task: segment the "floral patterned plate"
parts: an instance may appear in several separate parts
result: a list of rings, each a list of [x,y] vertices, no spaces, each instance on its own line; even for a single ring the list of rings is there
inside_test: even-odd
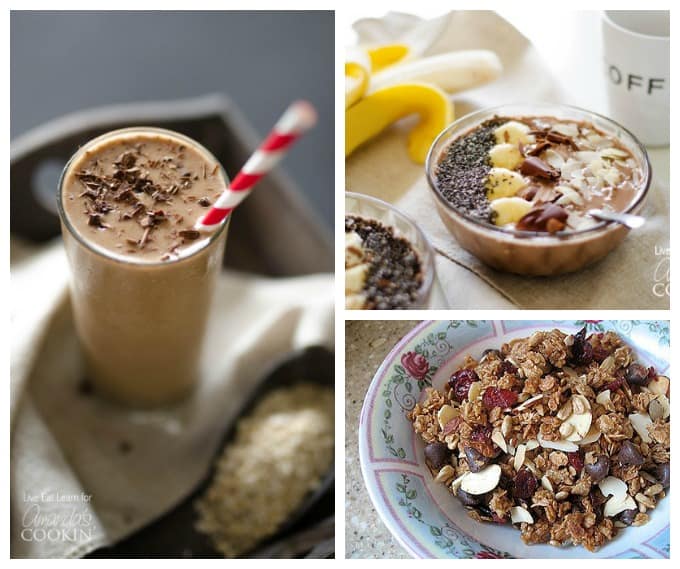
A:
[[[529,336],[533,331],[556,328],[574,333],[585,325],[589,331],[615,330],[634,348],[637,358],[665,375],[669,375],[669,322],[663,321],[437,321],[421,323],[399,342],[381,365],[371,383],[362,410],[359,429],[360,458],[364,479],[375,508],[393,535],[412,556],[423,558],[492,558],[496,557],[543,558],[559,557],[572,558],[668,558],[670,553],[670,498],[663,499],[645,526],[623,529],[617,538],[593,554],[581,547],[556,548],[548,545],[527,546],[522,542],[518,531],[508,526],[477,523],[468,516],[460,503],[440,484],[434,482],[424,462],[422,441],[414,433],[405,415],[420,400],[424,387],[431,385],[440,389],[468,353],[477,358],[485,348],[496,348],[512,338]]]

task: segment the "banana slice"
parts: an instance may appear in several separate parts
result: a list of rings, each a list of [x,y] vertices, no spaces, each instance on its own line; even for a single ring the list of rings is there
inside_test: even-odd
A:
[[[352,310],[358,310],[363,309],[366,303],[366,299],[365,295],[361,294],[353,294],[345,297],[345,308]]]
[[[360,236],[355,232],[351,231],[346,233],[345,234],[345,268],[347,269],[353,267],[362,263],[364,259],[364,255],[363,242]]]
[[[502,144],[498,144],[491,148],[489,154],[492,166],[512,170],[518,167],[523,162],[523,157],[519,150],[518,144],[503,143]]]
[[[346,296],[348,295],[360,293],[363,289],[370,264],[364,263],[345,270],[345,290]]]
[[[502,197],[491,202],[491,207],[495,214],[494,223],[498,226],[502,226],[513,223],[518,221],[531,210],[532,206],[531,202],[518,197]]]
[[[494,135],[497,143],[500,144],[507,143],[516,145],[521,142],[525,144],[532,143],[535,141],[535,137],[529,134],[531,128],[527,125],[516,121],[508,121],[494,130]]]
[[[486,182],[487,198],[491,201],[501,198],[513,196],[526,185],[524,178],[518,173],[512,171],[505,168],[499,168],[495,167],[490,169]]]

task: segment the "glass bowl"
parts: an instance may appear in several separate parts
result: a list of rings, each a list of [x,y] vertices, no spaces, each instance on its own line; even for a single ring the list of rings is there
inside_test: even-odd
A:
[[[414,221],[393,206],[379,199],[352,192],[345,192],[345,215],[353,215],[381,222],[385,226],[393,228],[396,235],[405,239],[410,243],[420,258],[423,274],[423,281],[415,301],[408,309],[428,308],[431,302],[432,293],[435,276],[434,250],[423,232]]]
[[[453,140],[467,133],[483,122],[494,117],[546,116],[588,122],[608,135],[616,137],[633,155],[642,168],[642,184],[635,198],[623,212],[638,214],[646,201],[651,181],[651,167],[645,148],[634,135],[617,123],[603,116],[575,107],[556,104],[537,103],[505,105],[482,110],[469,114],[455,121],[436,138],[431,147],[426,160],[426,176],[440,216],[445,225],[462,247],[495,269],[519,274],[549,276],[577,271],[600,260],[621,243],[630,229],[614,222],[602,221],[588,228],[551,234],[498,227],[470,218],[450,204],[443,196],[437,186],[435,170],[444,153]]]

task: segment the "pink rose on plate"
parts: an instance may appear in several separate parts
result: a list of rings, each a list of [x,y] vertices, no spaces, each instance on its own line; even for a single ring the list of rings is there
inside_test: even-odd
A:
[[[429,368],[429,364],[423,356],[414,352],[407,352],[401,356],[401,363],[408,373],[416,380],[421,380],[425,378]]]

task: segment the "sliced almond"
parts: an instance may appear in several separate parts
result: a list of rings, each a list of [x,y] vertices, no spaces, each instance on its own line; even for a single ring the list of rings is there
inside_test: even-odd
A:
[[[634,429],[645,443],[650,443],[652,442],[648,431],[648,427],[653,424],[653,423],[649,415],[645,414],[635,413],[628,417]]]
[[[625,482],[618,478],[613,476],[607,476],[597,484],[605,497],[612,496],[621,500],[627,495],[628,488]]]
[[[559,431],[560,435],[565,439],[571,435],[574,431],[574,426],[568,422],[565,422],[560,426]]]
[[[529,407],[538,401],[543,398],[543,394],[539,394],[528,399],[513,409],[513,411],[519,412]]]
[[[456,409],[449,405],[443,405],[438,412],[437,417],[439,424],[442,429],[452,420],[460,415],[460,410]]]
[[[592,443],[597,441],[601,436],[601,432],[596,425],[592,425],[588,433],[584,438],[577,442],[578,445],[584,445]]]
[[[362,238],[355,232],[352,231],[345,233],[345,267],[346,269],[360,264],[364,260],[363,243]]]
[[[613,517],[626,510],[633,509],[633,510],[638,508],[638,506],[634,499],[631,496],[627,495],[622,500],[618,500],[613,497],[608,500],[604,507],[603,514],[606,517]]]
[[[505,415],[501,427],[501,431],[504,437],[508,437],[512,431],[513,424],[512,417],[509,415]]]
[[[537,478],[539,475],[539,473],[535,465],[529,458],[525,458],[524,462],[524,466],[527,467]]]
[[[454,494],[455,495],[460,487],[464,478],[470,474],[469,472],[465,472],[457,478],[451,482],[451,488]]]
[[[588,433],[590,429],[592,420],[592,414],[588,411],[580,414],[573,413],[563,424],[570,424],[573,428],[572,432],[563,438],[569,441],[576,442],[582,440]]]
[[[538,442],[541,447],[566,452],[574,452],[578,451],[578,446],[572,442],[566,440],[550,441],[544,439],[540,433],[538,435]]]
[[[658,397],[649,402],[648,413],[652,421],[663,420],[667,419],[670,415],[670,403],[668,399],[665,395],[659,395]]]
[[[526,442],[526,447],[527,451],[530,451],[535,449],[539,447],[540,446],[538,441],[534,439],[530,440]]]
[[[468,402],[474,402],[478,398],[481,392],[482,383],[480,381],[476,381],[471,384],[470,385],[468,393]]]
[[[613,355],[609,355],[604,359],[600,365],[600,369],[604,372],[609,373],[615,369],[616,363],[615,357]]]
[[[469,494],[476,495],[482,495],[496,488],[499,482],[501,474],[501,468],[496,463],[488,466],[476,473],[469,472],[462,480],[460,486],[463,491]]]
[[[524,523],[533,524],[534,520],[529,511],[524,508],[520,506],[515,506],[511,508],[511,520],[513,524],[518,523]]]
[[[547,475],[544,475],[541,479],[541,483],[543,488],[552,493],[554,493],[554,490],[551,482]]]
[[[590,411],[591,408],[590,403],[586,397],[580,394],[576,394],[571,397],[573,412],[573,414],[584,414]]]
[[[606,406],[607,404],[611,402],[611,392],[608,388],[598,394],[596,397],[596,402],[601,405]]]
[[[652,380],[648,383],[647,388],[653,393],[659,395],[667,395],[670,384],[669,378],[665,376],[658,375]]]
[[[491,439],[503,452],[507,453],[508,451],[507,445],[505,439],[500,431],[497,430],[492,433]]]
[[[524,463],[526,454],[526,447],[523,443],[517,446],[513,464],[516,471],[519,472]]]

